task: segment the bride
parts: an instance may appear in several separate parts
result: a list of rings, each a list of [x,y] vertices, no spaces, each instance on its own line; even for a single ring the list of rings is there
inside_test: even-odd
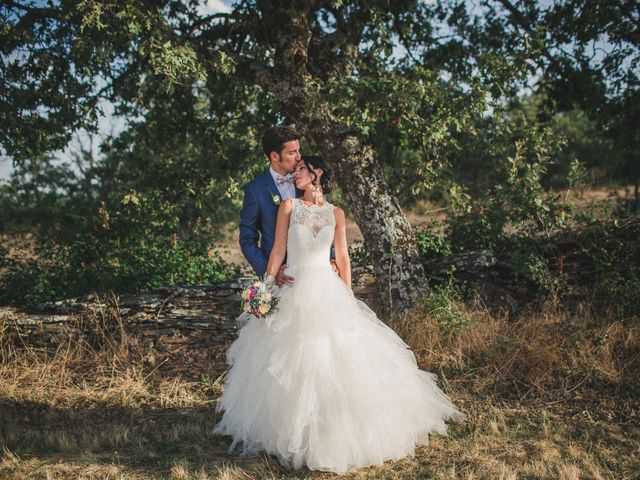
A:
[[[344,474],[365,466],[382,464],[386,460],[413,456],[417,445],[427,445],[430,432],[446,435],[446,419],[460,420],[465,417],[436,385],[436,375],[419,369],[413,354],[404,341],[363,303],[353,296],[343,210],[326,201],[323,194],[331,190],[331,172],[322,158],[307,156],[299,162],[295,171],[295,186],[304,191],[303,197],[282,201],[278,212],[275,243],[268,262],[266,280],[273,283],[286,253],[288,266],[286,273],[296,280],[277,290],[278,310],[265,318],[257,318],[247,313],[237,338],[227,350],[228,375],[216,411],[225,411],[213,432],[232,436],[229,454],[239,447],[240,454],[253,454],[263,450],[276,456],[284,466],[296,469],[306,465],[309,469]],[[329,262],[329,251],[333,241],[339,274],[335,273]]]

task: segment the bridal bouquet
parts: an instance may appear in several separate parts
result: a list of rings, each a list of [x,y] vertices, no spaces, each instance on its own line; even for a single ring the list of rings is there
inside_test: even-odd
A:
[[[263,318],[274,312],[277,309],[278,297],[274,295],[274,289],[275,285],[261,281],[257,281],[242,292],[243,306],[243,311],[252,314],[258,318]]]

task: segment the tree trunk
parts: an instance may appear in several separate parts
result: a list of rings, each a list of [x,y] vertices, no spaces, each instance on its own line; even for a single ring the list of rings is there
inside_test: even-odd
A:
[[[410,308],[415,295],[425,292],[425,272],[419,257],[415,237],[411,226],[404,215],[395,196],[391,193],[375,155],[375,150],[371,145],[363,144],[354,135],[340,135],[335,129],[321,129],[317,123],[308,132],[315,145],[319,147],[320,153],[327,158],[336,175],[336,179],[363,235],[367,251],[371,257],[383,306],[387,313],[402,313]]]
[[[264,68],[259,72],[249,67],[246,71],[249,75],[248,79],[256,82],[277,98],[282,114],[309,138],[335,171],[337,180],[362,232],[367,250],[372,258],[383,306],[388,313],[401,313],[410,308],[414,295],[424,288],[425,276],[418,254],[416,242],[411,226],[400,209],[398,202],[388,187],[372,146],[364,143],[341,127],[331,113],[331,100],[318,100],[317,93],[309,90],[311,75],[309,69],[310,62],[316,66],[310,70],[321,72],[339,72],[345,76],[352,75],[360,34],[364,28],[368,14],[357,17],[360,24],[349,32],[358,31],[351,45],[344,45],[345,55],[337,56],[332,53],[326,57],[309,59],[310,28],[313,15],[307,10],[314,4],[276,1],[258,3],[264,25],[278,24],[279,28],[273,30],[268,40],[275,46],[274,68]],[[285,19],[287,24],[279,25]],[[328,52],[332,48],[327,44]]]
[[[420,260],[413,230],[401,209],[397,199],[390,190],[377,160],[374,147],[369,144],[363,144],[355,135],[344,133],[345,129],[334,124],[330,116],[323,114],[308,101],[303,88],[289,87],[284,95],[277,95],[277,89],[272,90],[281,102],[282,110],[311,141],[321,155],[326,158],[336,175],[336,179],[363,235],[366,249],[371,257],[384,310],[387,314],[396,313],[401,314],[410,308],[416,295],[426,290],[424,269]]]

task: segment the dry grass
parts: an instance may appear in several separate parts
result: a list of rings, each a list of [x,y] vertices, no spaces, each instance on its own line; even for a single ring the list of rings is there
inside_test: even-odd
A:
[[[482,310],[466,310],[472,324],[453,335],[444,335],[422,310],[417,309],[412,316],[396,320],[393,325],[396,331],[408,341],[422,367],[440,374],[440,380],[470,417],[466,424],[454,427],[451,437],[445,442],[438,439],[425,454],[430,478],[558,478],[567,479],[590,478],[638,478],[640,470],[637,460],[640,453],[639,383],[640,373],[640,319],[622,321],[595,317],[586,308],[570,314],[556,311],[551,306],[543,311],[523,315],[516,319],[494,317]]]
[[[439,375],[440,384],[469,417],[466,422],[451,425],[448,437],[432,436],[429,446],[417,448],[415,457],[360,470],[346,478],[396,479],[417,478],[452,479],[635,479],[640,475],[640,421],[638,417],[640,360],[640,319],[619,319],[593,316],[587,309],[570,314],[550,308],[518,317],[493,316],[484,310],[463,308],[471,323],[451,334],[444,334],[425,310],[418,306],[410,316],[391,320],[392,327],[411,345],[420,366]],[[107,308],[77,322],[87,322],[96,335],[90,338],[61,333],[56,349],[39,348],[16,340],[5,325],[0,326],[0,479],[69,479],[73,478],[130,479],[225,479],[334,478],[331,474],[305,471],[287,472],[272,456],[236,457],[226,455],[228,439],[212,435],[211,429],[216,420],[215,407],[225,369],[223,358],[226,345],[174,345],[132,333],[121,321],[117,310]]]

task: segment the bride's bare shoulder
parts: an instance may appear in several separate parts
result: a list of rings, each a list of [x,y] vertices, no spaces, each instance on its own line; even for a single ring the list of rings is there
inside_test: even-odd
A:
[[[345,214],[343,209],[334,205],[333,208],[334,215],[337,221],[344,221],[345,219]]]
[[[293,199],[288,199],[284,200],[280,203],[279,210],[280,211],[282,211],[286,213],[290,213],[293,207]]]

